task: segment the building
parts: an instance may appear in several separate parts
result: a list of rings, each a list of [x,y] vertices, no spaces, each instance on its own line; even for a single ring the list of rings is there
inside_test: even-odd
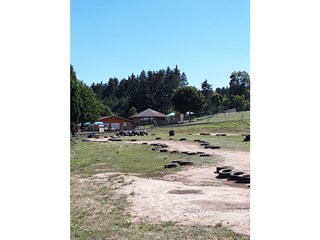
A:
[[[111,128],[115,130],[128,130],[132,129],[132,123],[133,121],[129,119],[124,118],[117,116],[106,116],[101,118],[100,117],[99,121],[103,122],[105,126],[109,126]]]
[[[133,123],[135,126],[146,125],[150,125],[148,124],[155,125],[161,125],[165,123],[167,116],[164,114],[156,111],[149,108],[144,111],[140,112],[129,117],[133,119]]]

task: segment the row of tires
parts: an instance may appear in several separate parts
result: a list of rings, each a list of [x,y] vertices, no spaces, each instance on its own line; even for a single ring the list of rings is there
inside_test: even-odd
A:
[[[222,147],[213,145],[212,146],[210,142],[203,141],[205,140],[195,139],[194,141],[199,143],[200,145],[201,146],[202,146],[207,149],[207,148],[214,149],[219,149]]]
[[[238,183],[250,183],[250,174],[248,174],[242,171],[236,170],[231,166],[223,166],[221,167],[217,167],[216,169],[216,173],[218,173],[218,177],[221,178],[225,178],[229,180],[234,180]]]
[[[180,166],[188,166],[193,165],[193,162],[192,161],[182,160],[173,160],[172,162],[164,165],[164,168],[174,168]]]

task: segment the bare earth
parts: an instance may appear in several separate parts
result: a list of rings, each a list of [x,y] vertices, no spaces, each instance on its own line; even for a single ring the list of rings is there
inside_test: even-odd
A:
[[[250,235],[250,190],[247,185],[234,183],[225,179],[217,179],[215,169],[211,167],[186,167],[185,169],[177,173],[166,175],[161,179],[147,179],[132,175],[122,175],[125,184],[121,184],[116,188],[119,193],[129,195],[128,199],[131,203],[130,211],[133,217],[132,222],[146,221],[154,223],[158,223],[162,221],[171,221],[183,225],[214,225],[220,223],[241,234]],[[188,151],[200,151],[212,154],[217,155],[219,160],[217,166],[230,165],[236,169],[250,173],[250,152],[228,151],[217,149],[203,149],[196,143],[172,141],[156,141],[142,141],[150,143],[164,143],[169,145],[169,150]],[[104,173],[93,176],[97,180],[107,179],[111,173]],[[141,144],[142,140],[138,142],[131,142]]]

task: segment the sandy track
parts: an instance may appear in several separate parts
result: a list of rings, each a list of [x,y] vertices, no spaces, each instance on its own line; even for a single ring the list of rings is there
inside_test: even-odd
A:
[[[147,179],[131,175],[121,175],[125,182],[116,187],[118,193],[127,195],[130,203],[131,203],[130,210],[133,222],[146,221],[154,223],[158,223],[164,221],[172,221],[182,225],[213,225],[220,223],[231,228],[233,231],[250,236],[250,189],[245,185],[239,184],[223,179],[217,179],[214,167],[188,167],[179,172],[166,175],[160,179]],[[250,152],[229,151],[218,149],[203,149],[199,144],[185,141],[158,141],[138,141],[129,143],[140,143],[144,142],[153,143],[164,143],[168,145],[168,150],[189,151],[201,151],[219,156],[217,165],[232,165],[237,169],[249,172],[250,168]],[[93,178],[106,181],[110,173],[103,173],[92,176]]]

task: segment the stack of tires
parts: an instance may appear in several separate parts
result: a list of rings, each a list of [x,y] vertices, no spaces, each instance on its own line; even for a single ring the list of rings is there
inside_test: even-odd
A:
[[[216,173],[218,173],[218,177],[221,178],[225,178],[229,180],[234,180],[238,183],[250,183],[250,174],[248,174],[242,171],[236,170],[231,166],[223,166],[221,167],[217,167],[216,169]]]

